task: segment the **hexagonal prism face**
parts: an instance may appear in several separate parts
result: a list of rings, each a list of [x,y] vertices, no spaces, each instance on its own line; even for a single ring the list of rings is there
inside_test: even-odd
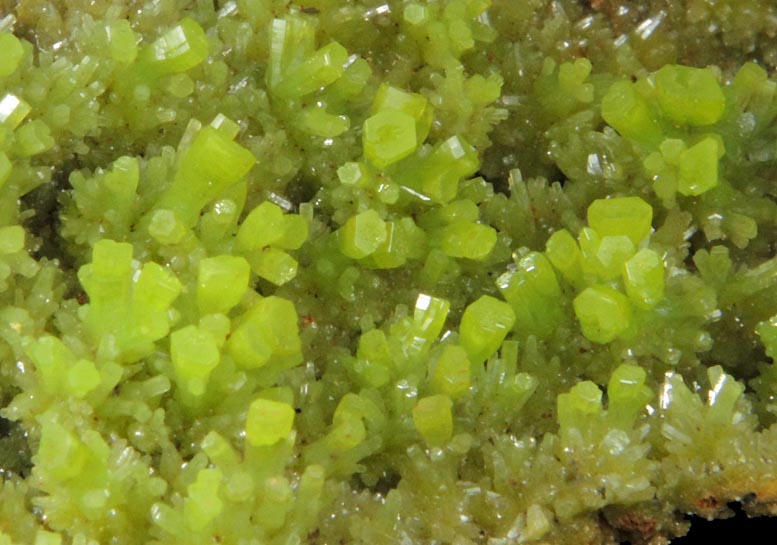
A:
[[[350,218],[338,232],[340,247],[343,254],[354,259],[361,259],[375,252],[387,238],[386,224],[375,210],[370,209]]]
[[[394,110],[385,110],[377,113],[366,120],[363,129],[363,147],[366,158],[374,165],[379,168],[384,168],[412,154],[417,147],[416,128],[415,119],[406,113]]]

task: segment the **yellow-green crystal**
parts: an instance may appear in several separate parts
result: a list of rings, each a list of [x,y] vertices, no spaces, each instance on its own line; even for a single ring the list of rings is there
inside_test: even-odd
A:
[[[767,513],[775,500],[777,355],[775,149],[777,8],[769,2],[623,2],[444,0],[433,2],[224,1],[50,2],[12,0],[0,18],[0,543],[41,545],[231,543],[544,543],[669,542],[687,531],[682,512],[713,519],[732,500],[750,515]]]

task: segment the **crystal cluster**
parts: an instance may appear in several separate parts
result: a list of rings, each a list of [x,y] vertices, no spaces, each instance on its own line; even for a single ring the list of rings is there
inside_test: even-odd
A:
[[[558,0],[339,1],[10,0],[0,5],[0,545],[365,543],[370,544],[664,543],[688,531],[684,515],[726,516],[726,502],[741,501],[749,514],[773,513],[777,495],[777,294],[775,149],[777,8],[760,0],[606,2]]]

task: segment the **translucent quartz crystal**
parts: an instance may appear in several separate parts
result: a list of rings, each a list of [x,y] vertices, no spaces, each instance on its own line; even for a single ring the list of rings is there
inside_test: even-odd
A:
[[[202,330],[195,326],[188,326],[171,333],[170,338],[170,351],[176,379],[180,386],[196,397],[204,394],[210,374],[220,362],[220,354],[214,338],[209,332]]]
[[[5,255],[15,253],[24,249],[25,235],[24,228],[20,225],[12,225],[10,226],[0,227],[0,255]]]
[[[13,94],[7,92],[0,100],[0,127],[6,127],[10,129],[15,129],[24,120],[31,110],[31,106],[25,101]]]
[[[273,89],[274,93],[285,98],[300,98],[316,91],[336,81],[343,73],[345,64],[348,58],[348,52],[343,46],[336,42],[330,42],[311,55],[302,63],[285,72],[279,82]]]
[[[722,152],[719,141],[712,137],[706,137],[682,153],[679,164],[678,192],[687,196],[694,196],[702,194],[718,185],[718,163]]]
[[[226,350],[241,367],[249,369],[260,367],[268,363],[271,357],[278,357],[284,361],[296,362],[301,359],[301,346],[298,325],[298,316],[293,304],[288,300],[275,296],[271,296],[257,300],[248,311],[239,319],[237,327],[233,331],[226,344]]]
[[[384,168],[406,157],[414,152],[418,145],[416,130],[416,124],[414,118],[401,111],[385,110],[377,113],[365,120],[363,128],[363,139],[362,143],[365,156],[369,162],[379,168]]]
[[[487,295],[483,295],[464,310],[459,330],[461,342],[473,364],[479,364],[487,359],[491,355],[498,350],[506,336],[514,326],[516,316],[510,304]]]
[[[268,446],[288,437],[292,432],[295,414],[293,407],[286,403],[260,398],[251,402],[246,419],[246,440],[254,446]]]
[[[0,32],[0,52],[3,52],[0,56],[0,78],[8,76],[15,72],[24,54],[24,49],[19,39],[14,35],[4,32]]]
[[[465,349],[460,346],[450,345],[445,347],[434,365],[430,380],[431,386],[435,392],[449,396],[452,399],[456,399],[467,392],[471,384],[470,373],[471,364],[468,357]]]
[[[441,446],[447,443],[451,438],[453,430],[453,422],[451,409],[452,405],[451,399],[445,395],[433,395],[419,400],[412,412],[413,421],[416,428],[426,442],[431,446]]]
[[[702,126],[714,124],[722,117],[726,104],[726,100],[719,83],[710,69],[676,65],[665,65],[653,75],[655,87],[656,98],[663,112],[675,123],[696,126]]]
[[[617,197],[609,199],[597,199],[588,207],[587,216],[589,226],[601,236],[627,236],[636,246],[650,234],[652,221],[652,207],[639,197]]]
[[[561,291],[553,267],[543,254],[536,252],[530,252],[519,260],[515,269],[500,276],[497,281],[497,285],[507,302],[511,304],[515,314],[515,330],[522,336],[535,335],[542,338],[550,334],[561,321],[563,317],[561,306]]]
[[[370,209],[348,219],[341,229],[337,231],[339,246],[344,255],[354,259],[361,259],[375,252],[387,239],[388,234],[386,224],[374,209]]]
[[[212,200],[243,177],[253,166],[256,161],[253,155],[247,150],[231,140],[220,131],[212,126],[206,126],[200,130],[191,145],[184,153],[180,161],[180,165],[171,185],[158,200],[155,208],[173,210],[188,228],[194,226],[199,218],[201,210]]]
[[[177,25],[170,29],[151,44],[138,52],[134,67],[137,74],[146,79],[154,79],[169,74],[184,72],[198,65],[207,57],[209,49],[208,41],[204,31],[197,22],[190,18],[186,17]],[[127,53],[127,44],[122,44],[124,55],[131,56],[131,53]],[[125,41],[128,36],[122,37]]]
[[[574,310],[586,338],[596,343],[605,344],[611,342],[631,326],[631,310],[628,299],[621,293],[609,287],[598,285],[584,289],[573,301]]]
[[[602,118],[622,135],[645,145],[656,146],[661,140],[662,132],[655,115],[647,102],[639,93],[633,84],[627,81],[620,81],[611,85],[602,100],[601,107]]]
[[[627,294],[635,305],[642,308],[652,308],[664,298],[664,289],[665,285],[664,274],[664,264],[661,258],[655,251],[648,249],[642,249],[625,263],[623,271],[623,280]]]

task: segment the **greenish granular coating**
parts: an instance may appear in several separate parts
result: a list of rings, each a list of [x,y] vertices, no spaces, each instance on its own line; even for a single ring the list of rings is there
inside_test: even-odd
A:
[[[727,502],[740,501],[749,514],[773,514],[777,508],[777,90],[777,4],[768,0],[429,0],[0,0],[0,545],[174,545],[411,544],[486,545],[596,543],[662,544],[687,532],[686,514],[725,517]]]

